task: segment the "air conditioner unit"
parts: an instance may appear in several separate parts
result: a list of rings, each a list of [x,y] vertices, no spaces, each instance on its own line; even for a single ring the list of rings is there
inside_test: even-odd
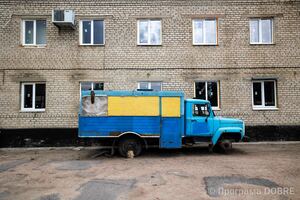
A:
[[[52,13],[52,21],[56,26],[60,28],[65,27],[70,27],[74,29],[75,29],[75,15],[73,10],[53,10]]]

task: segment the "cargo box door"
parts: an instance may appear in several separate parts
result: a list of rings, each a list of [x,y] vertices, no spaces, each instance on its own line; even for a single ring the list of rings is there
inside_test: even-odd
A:
[[[180,104],[181,106],[181,101],[180,97],[162,97],[161,100],[161,125],[160,144],[160,148],[181,148],[182,141],[181,132],[183,124],[181,115],[181,111]]]

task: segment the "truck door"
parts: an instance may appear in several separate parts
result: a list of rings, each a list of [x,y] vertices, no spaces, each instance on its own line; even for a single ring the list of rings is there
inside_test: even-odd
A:
[[[212,134],[213,128],[213,117],[211,117],[210,107],[209,104],[188,104],[190,112],[189,113],[186,120],[186,129],[186,135],[191,136],[209,136]]]

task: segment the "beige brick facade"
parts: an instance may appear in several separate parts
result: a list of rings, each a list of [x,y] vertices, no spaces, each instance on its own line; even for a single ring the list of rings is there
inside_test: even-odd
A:
[[[104,90],[136,90],[139,81],[163,81],[162,90],[180,90],[185,92],[187,98],[193,98],[195,81],[219,80],[220,85],[220,111],[215,111],[218,115],[243,118],[247,125],[300,125],[300,1],[294,0],[250,0],[246,1],[232,0],[210,1],[203,0],[173,1],[150,0],[140,1],[127,0],[113,1],[90,1],[86,0],[78,1],[38,1],[34,0],[24,1],[12,1],[0,0],[0,129],[15,128],[76,128],[79,102],[80,81],[97,81],[104,82]],[[277,83],[277,110],[256,111],[252,109],[252,78],[275,78]],[[20,106],[21,82],[40,82],[46,82],[46,112],[20,112]],[[193,46],[192,41],[192,18],[216,17],[218,21],[218,46]],[[47,46],[42,48],[34,47],[22,47],[21,42],[21,19],[47,19]],[[105,22],[105,46],[79,46],[79,19],[94,19],[103,18]],[[160,18],[162,22],[162,46],[137,46],[137,20],[141,18]],[[274,25],[274,44],[268,45],[249,45],[249,19],[254,17],[272,17]],[[59,30],[51,21],[51,10],[58,9],[71,9],[75,11],[77,25],[75,30]]]

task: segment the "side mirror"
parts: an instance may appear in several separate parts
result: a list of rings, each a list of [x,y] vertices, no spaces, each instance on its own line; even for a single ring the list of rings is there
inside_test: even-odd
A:
[[[94,104],[95,99],[95,95],[94,91],[91,91],[91,103]]]

